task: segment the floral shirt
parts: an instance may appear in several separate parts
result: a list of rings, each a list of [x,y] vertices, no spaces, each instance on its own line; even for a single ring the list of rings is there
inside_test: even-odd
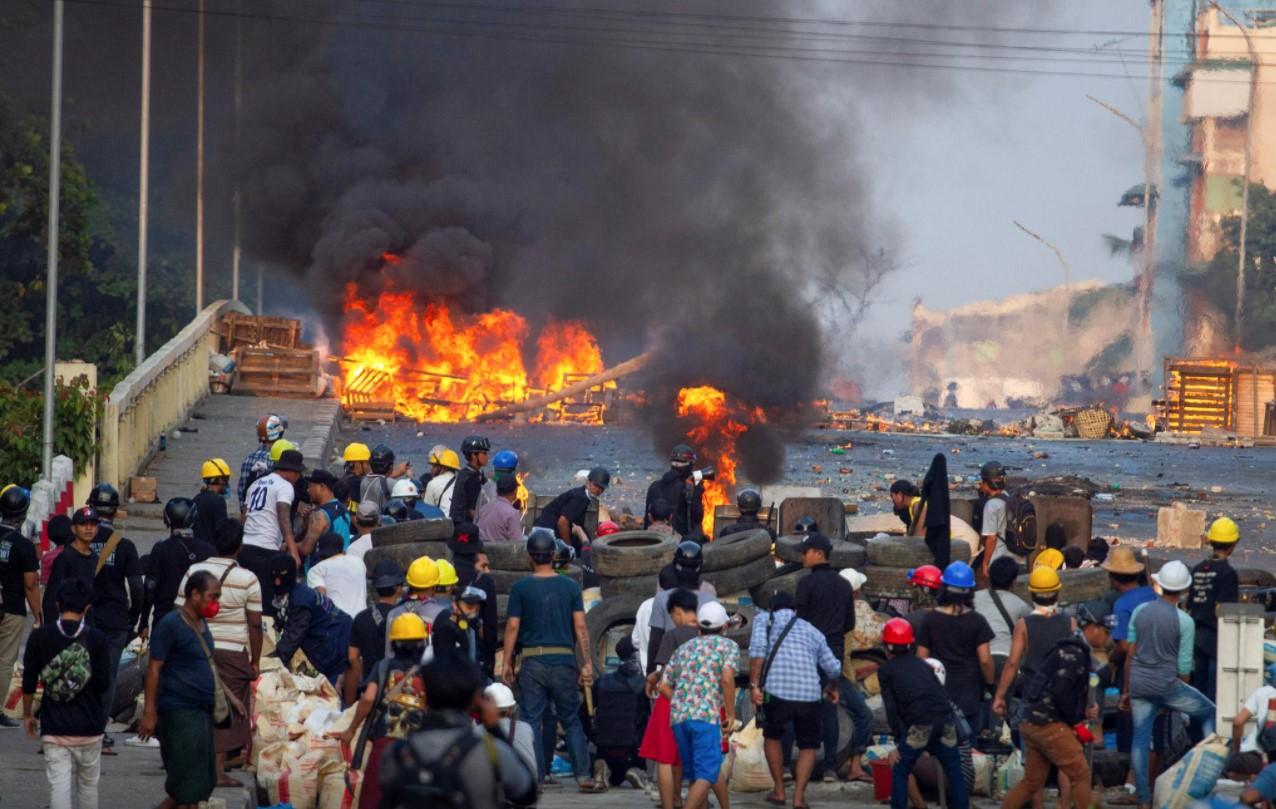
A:
[[[737,643],[719,635],[705,635],[690,640],[679,647],[664,670],[663,679],[675,689],[671,702],[671,725],[689,721],[703,721],[717,725],[720,721],[722,702],[721,685],[723,670],[727,668],[735,670],[738,664],[740,652]]]

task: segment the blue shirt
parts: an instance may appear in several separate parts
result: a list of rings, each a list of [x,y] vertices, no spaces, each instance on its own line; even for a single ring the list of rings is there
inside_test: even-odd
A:
[[[418,514],[421,519],[438,519],[445,518],[447,515],[438,507],[422,501],[419,501],[410,508]]]
[[[584,611],[581,587],[569,577],[556,575],[551,577],[529,576],[516,581],[510,591],[507,612],[508,617],[519,619],[519,639],[524,648],[552,646],[574,648],[574,632],[573,613]],[[537,659],[547,663],[574,665],[574,655],[544,655]]]
[[[1141,605],[1157,598],[1155,591],[1149,586],[1139,586],[1128,591],[1120,596],[1113,605],[1113,611],[1116,616],[1116,625],[1112,631],[1111,636],[1114,641],[1128,641],[1129,626],[1134,610]]]
[[[1251,788],[1257,791],[1262,798],[1267,801],[1271,801],[1276,800],[1276,764],[1268,764],[1260,773],[1251,784]]]
[[[770,613],[767,620],[755,620],[751,634],[749,658],[764,660],[775,647],[775,655],[762,688],[765,693],[788,701],[809,702],[819,701],[821,697],[821,672],[829,679],[841,674],[841,666],[829,647],[825,635],[804,619],[797,620],[777,648],[775,644],[794,614],[789,608]]]
[[[237,496],[242,508],[246,503],[246,494],[254,466],[259,462],[265,463],[267,473],[274,467],[270,460],[270,445],[262,444],[255,450],[247,455],[241,464],[237,485]]]
[[[207,659],[194,631],[184,620],[181,610],[176,610],[164,616],[155,627],[150,638],[150,660],[164,662],[160,674],[156,710],[161,711],[189,709],[212,709],[214,702],[214,682],[211,661]],[[215,642],[205,622],[201,628],[204,640],[211,654]]]

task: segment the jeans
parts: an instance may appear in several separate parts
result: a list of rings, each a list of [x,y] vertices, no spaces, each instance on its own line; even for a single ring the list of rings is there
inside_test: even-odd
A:
[[[1139,804],[1151,804],[1152,793],[1149,781],[1149,750],[1154,722],[1159,709],[1163,707],[1186,714],[1192,719],[1200,722],[1203,732],[1207,736],[1213,733],[1215,724],[1215,705],[1199,691],[1177,679],[1172,687],[1164,694],[1130,697],[1133,731],[1131,755],[1131,766],[1134,771]]]
[[[955,725],[951,722],[932,725],[914,725],[909,728],[905,739],[897,740],[900,759],[894,766],[892,773],[891,809],[908,809],[908,779],[923,752],[929,752],[941,765],[947,777],[951,790],[948,800],[948,809],[969,809],[969,798],[965,780],[962,772]]]
[[[66,746],[43,742],[46,774],[50,785],[50,809],[72,809],[74,791],[79,809],[97,809],[101,746],[100,742],[76,746]]]
[[[1052,764],[1068,776],[1071,782],[1073,805],[1084,808],[1091,806],[1091,779],[1083,748],[1072,729],[1060,721],[1043,725],[1024,722],[1019,727],[1027,749],[1024,776],[1005,796],[1003,806],[1018,809],[1027,803],[1035,793],[1043,788]]]
[[[590,778],[590,762],[587,742],[579,717],[578,671],[574,664],[548,664],[537,658],[524,658],[518,678],[522,716],[532,727],[537,739],[541,737],[544,719],[548,705],[552,700],[554,713],[563,727],[576,779]],[[542,779],[549,771],[549,762],[541,745],[536,746],[538,768]]]
[[[111,714],[113,707],[121,657],[129,639],[129,632],[126,628],[122,630],[101,630],[105,636],[108,656],[108,668],[109,674],[107,690],[104,695],[104,711],[107,724],[111,722]]]
[[[823,726],[823,767],[836,771],[839,739],[838,710],[847,710],[853,723],[853,730],[849,748],[852,754],[860,754],[866,749],[871,733],[873,714],[867,706],[862,692],[843,676],[838,678],[839,704],[826,703],[821,706]]]

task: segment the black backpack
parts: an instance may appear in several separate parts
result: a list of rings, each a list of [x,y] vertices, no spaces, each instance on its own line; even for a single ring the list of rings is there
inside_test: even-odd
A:
[[[1006,502],[1007,521],[1004,542],[1010,553],[1021,557],[1026,556],[1038,547],[1038,527],[1035,506],[1027,497],[1001,492],[998,496]]]
[[[495,789],[500,797],[499,755],[493,739],[486,732],[476,733],[469,726],[461,728],[419,731],[410,738],[396,742],[386,753],[383,760],[382,807],[435,807],[439,809],[466,809],[474,804],[476,790]],[[473,749],[481,745],[492,768],[491,777],[484,784],[467,784],[462,779],[462,765]],[[446,743],[441,749],[429,743],[433,736]]]

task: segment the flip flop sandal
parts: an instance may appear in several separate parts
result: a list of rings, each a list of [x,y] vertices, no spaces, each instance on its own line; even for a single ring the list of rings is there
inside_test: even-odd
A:
[[[787,804],[787,800],[783,798],[777,798],[771,794],[765,795],[765,801],[771,805],[780,806],[784,806]]]
[[[597,794],[607,792],[609,788],[606,783],[601,782],[590,779],[580,784],[579,789],[580,793]]]

